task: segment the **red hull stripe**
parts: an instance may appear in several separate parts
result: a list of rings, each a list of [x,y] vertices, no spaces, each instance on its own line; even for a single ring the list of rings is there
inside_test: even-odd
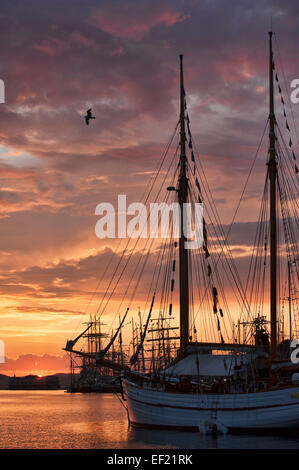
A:
[[[146,405],[156,407],[165,407],[169,408],[186,410],[195,411],[248,411],[253,410],[273,408],[289,406],[295,405],[299,405],[299,401],[294,402],[286,404],[278,404],[263,406],[248,407],[234,408],[215,408],[191,407],[179,406],[164,404],[149,403],[130,397],[129,398],[130,400]]]

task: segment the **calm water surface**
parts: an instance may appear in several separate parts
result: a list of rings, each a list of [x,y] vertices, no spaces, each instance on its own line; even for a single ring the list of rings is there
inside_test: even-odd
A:
[[[69,394],[62,391],[0,391],[0,448],[134,448],[253,448],[294,448],[299,449],[299,436],[219,436],[216,440],[211,437],[189,432],[148,430],[128,428],[126,411],[121,404],[116,396],[109,394]]]

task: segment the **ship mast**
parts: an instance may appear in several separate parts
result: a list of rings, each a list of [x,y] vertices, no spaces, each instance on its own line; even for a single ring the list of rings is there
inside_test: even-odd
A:
[[[180,58],[180,171],[178,189],[178,201],[180,205],[180,221],[181,225],[180,229],[179,252],[180,297],[180,347],[182,352],[189,342],[189,294],[188,271],[188,253],[185,244],[186,239],[183,228],[184,228],[184,205],[187,201],[188,191],[188,180],[186,174],[186,169],[187,163],[186,152],[185,111],[185,96],[183,70],[183,56],[181,53]]]
[[[275,141],[275,124],[274,101],[273,74],[273,62],[272,39],[273,34],[271,30],[269,33],[269,51],[270,55],[269,68],[269,142],[269,159],[268,163],[269,169],[270,191],[270,302],[271,338],[271,361],[275,361],[276,357],[277,343],[277,231],[276,208],[276,191],[277,169]]]

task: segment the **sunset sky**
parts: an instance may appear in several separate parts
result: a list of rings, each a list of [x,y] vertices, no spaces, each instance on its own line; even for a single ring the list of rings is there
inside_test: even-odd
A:
[[[0,77],[5,82],[6,102],[0,106],[0,337],[5,343],[7,363],[0,365],[0,374],[29,370],[65,370],[67,363],[61,350],[67,339],[79,333],[89,314],[95,312],[102,290],[93,297],[99,278],[118,242],[98,239],[95,234],[95,206],[104,201],[116,203],[118,194],[127,194],[129,202],[138,201],[178,120],[179,108],[179,54],[184,53],[185,87],[193,133],[222,222],[227,226],[231,220],[264,128],[268,113],[268,33],[271,13],[287,81],[282,83],[285,99],[291,93],[290,82],[299,76],[298,56],[299,40],[299,4],[296,0],[135,0],[16,0],[1,0],[0,13],[1,46]],[[266,139],[229,241],[238,254],[241,275],[245,276],[265,175]],[[86,126],[83,117],[88,106],[93,108],[96,119]],[[288,107],[295,151],[299,148],[289,106]],[[275,40],[274,53],[279,73],[283,79]],[[294,120],[299,123],[299,105],[293,105]],[[111,309],[102,320],[108,325],[112,314]],[[278,121],[282,110],[277,100]]]

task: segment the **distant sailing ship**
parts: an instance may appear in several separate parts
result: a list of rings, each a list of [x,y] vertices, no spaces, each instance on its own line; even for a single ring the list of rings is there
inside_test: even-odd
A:
[[[86,341],[87,356],[82,355],[82,350],[77,354],[70,354],[70,382],[67,391],[70,393],[111,393],[120,391],[120,386],[119,381],[115,379],[120,375],[110,368],[104,367],[98,367],[96,364],[96,355],[101,349],[102,342],[109,336],[104,332],[102,323],[97,317],[93,318],[91,317],[87,327],[83,332],[79,334],[75,340],[68,342],[67,349],[69,352],[81,338]],[[119,342],[118,347],[113,346],[106,356],[115,363],[124,366],[125,354],[122,343],[122,336],[120,330],[119,335]]]
[[[274,113],[274,80],[275,66],[272,48],[272,31],[269,35],[270,58],[269,67],[270,108],[269,113],[269,147],[266,178],[248,279],[244,290],[219,220],[208,184],[203,172],[198,172],[185,95],[183,71],[183,57],[180,55],[180,84],[179,157],[175,165],[176,186],[168,186],[168,195],[173,194],[181,206],[181,224],[184,224],[183,204],[187,202],[205,202],[205,212],[203,232],[203,247],[193,253],[185,247],[186,237],[182,235],[179,240],[167,239],[161,250],[151,285],[152,300],[140,340],[136,345],[129,364],[117,364],[106,356],[119,331],[106,347],[96,354],[96,362],[99,367],[110,367],[121,374],[122,394],[130,422],[135,425],[162,428],[198,429],[204,432],[220,432],[244,430],[264,430],[299,427],[299,387],[298,376],[299,366],[290,362],[290,343],[296,330],[298,271],[298,197],[297,168],[291,138],[288,147],[284,141]],[[285,339],[282,325],[284,317],[278,307],[282,294],[280,280],[285,259],[288,267],[288,290],[290,338]],[[171,336],[178,327],[172,325],[177,251],[179,268],[179,307],[180,319],[179,336]],[[238,300],[239,319],[237,325],[230,317],[230,311],[224,290],[229,284]],[[265,311],[269,257],[270,291],[270,322]],[[152,319],[159,285],[161,289],[158,318]],[[65,350],[90,357],[89,352],[74,350],[74,344],[69,341]],[[136,370],[136,365],[146,357],[150,364],[146,371]],[[158,346],[146,351],[145,344],[150,341]],[[196,327],[196,314],[201,315],[200,328]],[[111,299],[112,288],[110,284],[106,298]],[[198,335],[210,340],[198,341]],[[140,269],[136,290],[142,274]],[[233,331],[228,333],[228,323]],[[186,141],[190,156],[188,160]]]

